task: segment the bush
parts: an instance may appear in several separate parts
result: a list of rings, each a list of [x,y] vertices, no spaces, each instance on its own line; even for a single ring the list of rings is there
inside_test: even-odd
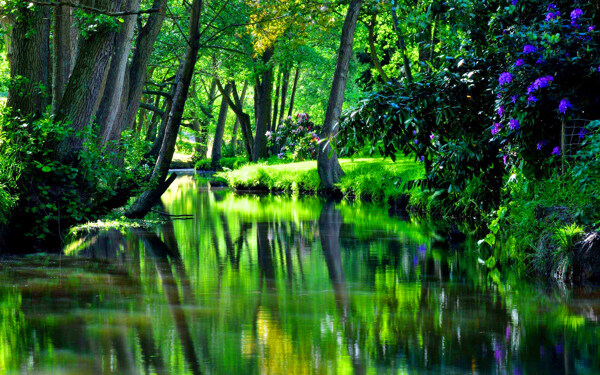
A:
[[[586,128],[590,133],[567,172],[561,176],[556,172],[548,179],[537,179],[525,176],[519,169],[514,168],[513,173],[507,180],[505,192],[510,200],[496,211],[495,217],[489,226],[490,232],[484,241],[495,248],[496,257],[502,257],[503,262],[519,264],[522,270],[528,269],[545,276],[565,273],[563,268],[568,266],[573,253],[573,243],[580,230],[597,230],[600,226],[600,185],[600,122],[594,122]]]
[[[134,188],[144,188],[138,185],[151,171],[140,163],[147,145],[132,132],[124,133],[119,146],[113,144],[108,149],[99,149],[91,127],[86,134],[74,133],[68,124],[58,123],[49,115],[34,120],[14,119],[3,113],[0,118],[0,175],[7,184],[8,191],[13,197],[12,201],[18,198],[19,207],[15,221],[28,236],[38,239],[44,239],[50,235],[56,236],[60,229],[79,222],[93,220],[113,207],[111,202],[121,201],[122,197],[136,192]],[[55,148],[67,137],[83,137],[85,142],[77,160],[63,163],[56,157]]]
[[[508,63],[497,77],[496,88],[495,118],[488,131],[492,140],[501,145],[499,156],[504,159],[505,164],[518,165],[522,162],[526,173],[540,177],[548,174],[556,160],[556,156],[566,151],[560,149],[561,126],[564,121],[580,118],[600,119],[600,94],[597,89],[600,84],[600,33],[595,29],[593,18],[594,6],[590,3],[574,3],[570,1],[544,1],[539,4],[528,4],[522,9],[512,8],[500,13],[494,23],[497,33],[499,53],[506,57]],[[581,138],[586,134],[580,130]]]
[[[268,132],[266,133],[269,144],[280,159],[286,159],[296,161],[315,160],[317,156],[320,128],[311,121],[309,115],[305,113],[300,113],[296,115],[296,121],[290,115],[283,121],[275,132]]]

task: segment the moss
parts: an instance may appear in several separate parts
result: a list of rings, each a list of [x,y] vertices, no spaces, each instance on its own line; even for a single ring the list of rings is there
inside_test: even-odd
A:
[[[363,159],[341,159],[340,162],[346,174],[337,186],[340,192],[348,199],[356,198],[378,202],[384,202],[397,199],[408,192],[415,182],[424,178],[424,171],[421,165],[409,159],[400,159],[395,162],[378,158],[367,158]],[[224,172],[217,174],[226,180],[229,186],[238,190],[257,190],[315,194],[319,192],[320,184],[316,160],[296,163],[271,165],[264,163],[248,165],[234,171]]]

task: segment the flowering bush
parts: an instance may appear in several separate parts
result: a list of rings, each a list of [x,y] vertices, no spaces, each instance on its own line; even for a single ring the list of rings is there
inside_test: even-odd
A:
[[[498,32],[498,53],[506,57],[507,64],[497,77],[496,96],[496,117],[491,123],[488,134],[502,145],[500,156],[506,164],[519,165],[522,160],[526,169],[539,175],[549,170],[545,167],[562,153],[560,141],[562,123],[571,119],[584,118],[592,119],[600,118],[600,93],[597,88],[600,84],[600,35],[593,24],[593,6],[582,2],[566,1],[517,2],[503,13],[499,14],[495,27],[503,32]],[[582,129],[580,136],[585,137],[586,131]]]
[[[281,159],[287,158],[297,161],[316,159],[318,148],[319,136],[320,128],[315,125],[310,119],[309,115],[305,113],[300,113],[296,115],[295,120],[289,115],[274,132],[269,131],[265,133],[270,147],[273,151]]]

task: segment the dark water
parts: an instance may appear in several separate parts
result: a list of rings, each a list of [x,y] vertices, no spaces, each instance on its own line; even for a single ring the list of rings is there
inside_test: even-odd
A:
[[[389,217],[385,210],[364,205],[334,204],[312,198],[236,195],[230,192],[203,192],[190,177],[180,178],[164,198],[164,210],[172,214],[192,214],[190,220],[177,220],[153,232],[142,229],[93,231],[68,246],[63,256],[37,256],[0,262],[0,373],[89,374],[459,374],[600,374],[600,290],[591,288],[572,290],[535,286],[506,275],[500,285],[490,282],[478,260],[478,253],[465,245],[452,249],[434,227]]]

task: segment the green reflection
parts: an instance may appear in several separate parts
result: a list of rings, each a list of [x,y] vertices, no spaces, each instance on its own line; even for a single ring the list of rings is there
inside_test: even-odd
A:
[[[41,373],[160,374],[264,374],[497,373],[530,374],[551,373],[592,374],[600,371],[599,328],[600,306],[598,289],[592,288],[570,291],[530,285],[522,280],[509,280],[501,290],[491,284],[477,262],[478,254],[467,246],[451,249],[432,225],[391,218],[385,210],[364,204],[337,204],[313,198],[241,195],[226,191],[204,191],[190,178],[180,178],[164,197],[164,210],[174,214],[191,214],[193,219],[174,221],[151,233],[145,230],[89,232],[67,247],[69,256],[41,256],[4,260],[0,267],[0,373],[37,372]]]

